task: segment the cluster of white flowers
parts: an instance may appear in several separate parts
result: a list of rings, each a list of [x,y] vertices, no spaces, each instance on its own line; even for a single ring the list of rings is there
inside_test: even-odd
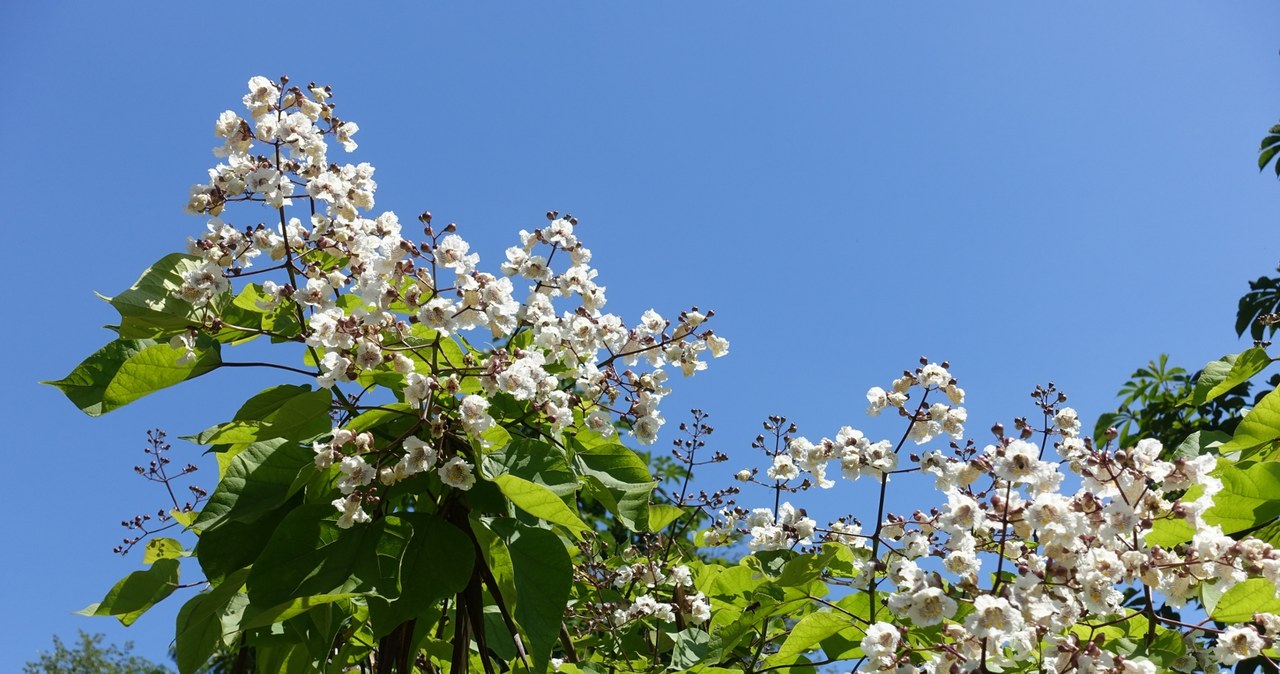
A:
[[[1234,539],[1202,519],[1223,483],[1211,474],[1217,463],[1212,455],[1164,460],[1161,443],[1148,439],[1124,449],[1099,448],[1080,436],[1081,422],[1074,408],[1046,405],[1047,429],[1033,429],[1020,419],[1021,438],[1003,438],[985,447],[952,445],[954,451],[926,451],[913,467],[899,469],[893,446],[886,441],[872,443],[860,432],[846,426],[831,440],[790,439],[785,451],[769,451],[768,482],[758,480],[754,470],[741,470],[734,478],[781,491],[828,485],[826,462],[839,459],[845,478],[871,477],[885,485],[890,473],[918,471],[932,476],[946,503],[906,518],[890,514],[871,532],[842,519],[824,529],[825,539],[855,548],[852,587],[880,591],[893,622],[873,622],[860,645],[867,658],[859,672],[972,672],[982,667],[1006,669],[1038,659],[1060,672],[1155,672],[1149,659],[1106,652],[1072,630],[1073,626],[1119,620],[1126,613],[1124,588],[1145,587],[1151,590],[1151,610],[1181,607],[1209,584],[1219,594],[1250,578],[1263,578],[1280,588],[1280,551],[1258,538]],[[924,366],[894,381],[889,391],[874,387],[868,394],[870,416],[895,407],[910,426],[903,438],[926,442],[944,434],[956,440],[963,438],[964,394],[944,365],[922,362]],[[751,551],[787,549],[810,542],[813,522],[788,503],[776,515],[768,508],[724,510],[702,537],[707,545],[729,544],[744,536]],[[1234,625],[1219,634],[1213,644],[1188,633],[1184,672],[1214,662],[1226,665],[1254,656],[1273,642],[1280,618],[1258,616],[1263,626]],[[1196,532],[1189,542],[1169,547],[1146,542],[1159,522],[1184,523]],[[911,645],[902,630],[941,626],[947,646],[941,650]],[[1027,441],[1037,433],[1054,442],[1055,461],[1042,456],[1047,447]],[[907,406],[913,387],[925,389],[920,402]],[[943,392],[948,402],[928,404],[929,392]],[[807,473],[803,485],[791,484]]]
[[[329,88],[253,77],[243,101],[247,114],[223,111],[213,127],[221,143],[213,153],[224,161],[209,171],[209,180],[190,189],[187,212],[211,216],[205,234],[188,242],[193,257],[173,294],[207,313],[206,326],[221,320],[211,302],[231,292],[231,282],[258,260],[271,259],[283,278],[245,287],[257,310],[294,315],[317,367],[317,383],[325,388],[383,373],[404,377],[399,393],[428,422],[444,418],[443,431],[483,442],[482,435],[498,422],[489,412],[491,399],[502,394],[527,405],[556,433],[581,418],[596,432],[610,436],[620,421],[644,444],[654,443],[664,421],[658,407],[667,390],[665,367],[677,368],[686,376],[706,368],[705,358],[725,355],[730,344],[703,326],[712,313],[690,309],[671,322],[650,309],[630,328],[616,315],[605,313],[605,290],[576,231],[577,219],[550,214],[547,226],[519,233],[520,245],[509,248],[497,275],[479,270],[480,257],[450,224],[441,233],[430,228],[430,214],[421,216],[428,241],[411,242],[394,212],[368,217],[377,187],[370,164],[340,164],[329,160],[329,145],[336,141],[347,153],[355,149],[356,124],[336,117]],[[390,485],[430,463],[424,455],[410,461],[407,449],[379,448],[394,455],[375,470],[359,456],[327,459],[340,464],[347,496],[338,507],[346,523],[362,521],[353,490],[370,488],[369,471]],[[255,202],[277,210],[279,224],[238,228],[225,220],[228,203]],[[469,463],[455,455],[438,469],[444,483],[464,489],[474,481]],[[487,330],[494,344],[509,345],[480,353],[459,340],[443,352],[440,343],[477,329]],[[187,359],[194,357],[193,335],[173,341]],[[306,218],[287,217],[286,210],[299,202]],[[551,265],[558,256],[569,264],[561,271]]]
[[[784,502],[778,506],[776,515],[771,508],[757,508],[749,511],[741,509],[723,509],[713,526],[702,534],[704,544],[710,546],[728,545],[736,541],[744,534],[748,536],[747,544],[750,551],[782,550],[812,543],[817,523],[802,509],[798,509],[788,502]]]
[[[666,569],[654,561],[648,560],[622,566],[615,571],[612,583],[613,588],[625,594],[635,591],[640,593],[634,600],[613,602],[606,605],[583,606],[587,610],[603,611],[607,614],[608,622],[615,627],[620,627],[637,620],[651,618],[663,623],[675,623],[677,615],[681,615],[689,624],[700,625],[711,619],[711,603],[703,592],[693,592],[694,580],[691,570],[685,564]],[[659,593],[670,594],[672,601],[661,601]]]
[[[1063,409],[1055,418],[1060,450],[1079,477],[1080,487],[1071,496],[1060,492],[1064,477],[1057,462],[1040,460],[1040,448],[1024,440],[1008,439],[967,459],[933,453],[921,458],[921,468],[935,477],[948,502],[933,514],[885,528],[882,534],[895,544],[889,573],[894,589],[887,606],[895,616],[920,627],[946,623],[953,651],[942,653],[919,671],[970,671],[977,660],[1005,667],[1032,659],[1043,640],[1051,644],[1055,671],[1155,671],[1149,660],[1120,658],[1091,647],[1069,631],[1079,622],[1102,622],[1123,614],[1123,587],[1142,584],[1158,594],[1166,605],[1179,608],[1206,583],[1224,591],[1251,576],[1280,582],[1280,552],[1258,539],[1235,540],[1199,519],[1221,484],[1207,473],[1214,467],[1213,457],[1161,461],[1161,444],[1149,439],[1126,451],[1091,450],[1078,438],[1079,422],[1073,410]],[[1250,625],[1220,637],[1215,660],[1227,664],[1258,653],[1263,640]],[[1155,521],[1180,519],[1197,528],[1192,542],[1171,549],[1145,543]],[[981,587],[985,555],[1009,576],[997,589]],[[937,558],[956,580],[948,587],[935,575],[926,574],[917,562],[927,557]],[[1205,494],[1189,502],[1166,497],[1166,493],[1181,493],[1193,484],[1203,485]],[[900,652],[867,671],[899,671]],[[961,600],[974,608],[961,622],[951,622]],[[990,481],[983,490],[977,488],[983,475]]]

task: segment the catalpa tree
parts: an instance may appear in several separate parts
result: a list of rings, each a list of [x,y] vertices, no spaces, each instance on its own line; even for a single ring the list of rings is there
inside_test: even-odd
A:
[[[1034,392],[1038,422],[1021,418],[1011,437],[998,424],[984,445],[966,436],[965,394],[947,364],[927,361],[868,391],[868,415],[897,414],[902,429],[879,441],[850,426],[813,441],[782,417],[770,417],[754,446],[762,465],[741,468],[734,484],[712,492],[690,490],[693,467],[729,458],[707,448],[708,417],[696,409],[675,443],[677,482],[664,485],[627,441],[651,445],[666,422],[660,406],[674,379],[695,375],[730,346],[709,328],[714,312],[691,308],[669,318],[649,309],[631,322],[610,312],[577,219],[551,212],[539,227],[519,233],[500,264],[487,270],[454,225],[436,227],[426,212],[408,227],[392,212],[374,213],[374,167],[333,161],[331,145],[353,152],[358,125],[335,116],[330,88],[254,76],[240,111],[217,116],[218,164],[191,190],[186,209],[207,224],[182,252],[165,256],[109,302],[121,315],[114,339],[55,384],[84,412],[95,416],[217,369],[252,367],[280,373],[283,382],[247,399],[232,418],[188,438],[217,456],[218,484],[153,521],[138,517],[120,551],[143,545],[144,564],[84,612],[130,622],[183,587],[174,645],[179,670],[195,673],[213,658],[239,672],[759,672],[832,666],[864,672],[1203,672],[1268,657],[1280,626],[1280,553],[1262,531],[1280,511],[1275,443],[1280,433],[1261,403],[1229,439],[1170,448],[1148,439],[1123,447],[1081,436],[1081,422],[1052,384]],[[877,497],[875,520],[814,521],[800,502],[808,490],[854,487]],[[1271,360],[1264,355],[1224,362],[1196,385],[1200,405],[1261,371]],[[909,516],[885,510],[894,476],[929,475],[937,492]],[[150,437],[151,466],[138,472],[169,487],[192,469],[171,469],[168,441],[159,431]],[[255,355],[230,361],[233,349]]]

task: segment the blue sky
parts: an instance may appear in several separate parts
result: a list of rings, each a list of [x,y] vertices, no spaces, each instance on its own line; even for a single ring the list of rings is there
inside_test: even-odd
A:
[[[58,378],[107,340],[113,312],[92,293],[114,294],[204,225],[181,212],[187,190],[213,163],[213,120],[237,104],[250,75],[282,75],[334,85],[340,114],[361,124],[355,159],[378,167],[378,208],[454,221],[490,263],[548,208],[577,214],[615,312],[634,318],[650,306],[671,316],[692,304],[717,310],[716,331],[733,341],[731,355],[677,388],[664,407],[671,422],[695,405],[713,413],[715,446],[746,466],[761,417],[785,413],[814,439],[850,423],[874,437],[896,437],[901,428],[862,416],[866,388],[887,383],[922,354],[949,361],[969,394],[970,434],[982,439],[991,423],[1034,412],[1027,393],[1038,383],[1057,382],[1090,425],[1131,371],[1164,351],[1190,369],[1243,346],[1232,333],[1235,303],[1249,279],[1274,269],[1280,250],[1274,216],[1280,185],[1254,167],[1257,140],[1280,116],[1275,3],[816,3],[808,5],[713,3],[400,4],[279,7],[177,3],[5,3],[0,9],[0,114],[0,221],[15,256],[4,338],[9,364],[7,469],[0,473],[8,620],[0,639],[0,670],[10,671],[77,627],[135,641],[143,654],[163,659],[179,602],[176,597],[125,631],[113,621],[72,616],[141,562],[112,556],[121,519],[162,506],[162,493],[130,475],[150,426],[183,435],[229,418],[237,403],[272,381],[219,372],[98,419],[86,418],[41,379]],[[853,511],[875,495],[860,483],[819,495],[812,510]],[[212,463],[177,442],[177,459],[207,466],[197,482],[212,487]]]

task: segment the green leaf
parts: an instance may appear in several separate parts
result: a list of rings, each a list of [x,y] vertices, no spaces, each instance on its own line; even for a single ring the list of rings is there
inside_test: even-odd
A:
[[[580,448],[574,456],[581,473],[589,478],[586,482],[589,492],[632,531],[659,530],[661,526],[655,527],[649,522],[651,494],[656,485],[646,463],[632,450],[622,445],[614,443]]]
[[[525,438],[513,438],[506,447],[485,453],[480,464],[481,475],[491,480],[499,475],[510,474],[543,485],[564,499],[578,490],[577,477],[570,469],[563,450],[551,444]]]
[[[385,578],[389,573],[400,585],[399,596],[391,599],[369,597],[368,602],[375,637],[383,636],[404,622],[430,609],[441,599],[456,594],[465,588],[471,578],[475,562],[475,545],[465,533],[443,519],[430,514],[412,512],[386,518],[402,520],[411,530],[411,536],[400,555],[386,561],[392,563],[381,566]]]
[[[337,513],[331,504],[300,505],[287,515],[254,563],[246,584],[252,605],[269,608],[277,606],[295,598],[325,594],[336,594],[371,588],[378,577],[376,547],[381,531],[381,522],[342,530],[330,518]]]
[[[223,578],[254,563],[276,532],[283,519],[301,499],[296,496],[289,504],[268,512],[252,522],[227,521],[214,529],[200,533],[193,555],[199,563],[207,578],[213,580]]]
[[[286,438],[294,440],[304,440],[323,433],[332,427],[328,414],[332,400],[332,391],[322,388],[312,391],[306,386],[288,388],[295,394],[278,401],[278,405],[257,419],[238,419],[209,428],[197,435],[183,438],[202,445],[243,444],[276,438]]]
[[[508,431],[500,424],[494,424],[484,431],[479,438],[473,440],[472,446],[476,448],[479,453],[485,453],[506,448],[513,438]]]
[[[667,526],[686,513],[685,509],[680,507],[666,504],[651,504],[648,509],[648,530],[655,532],[659,531]]]
[[[310,595],[293,599],[265,609],[255,609],[251,606],[245,613],[241,628],[245,630],[267,627],[280,623],[307,612],[314,608],[363,596],[361,593],[344,592],[340,593]]]
[[[527,647],[533,661],[532,672],[542,674],[547,670],[552,649],[557,640],[572,581],[572,564],[564,543],[559,536],[548,530],[524,525],[509,519],[494,520],[490,527],[503,539],[512,561],[514,581],[518,600],[513,610],[515,619],[528,637]]]
[[[1223,481],[1223,489],[1213,496],[1213,505],[1202,515],[1205,523],[1219,526],[1228,534],[1253,528],[1271,521],[1280,516],[1280,462],[1255,463],[1245,471],[1230,465],[1222,465],[1215,473]]]
[[[514,611],[519,599],[515,583],[514,564],[507,546],[502,537],[489,528],[492,520],[473,517],[470,521],[470,527],[482,554],[483,562],[489,569],[497,584],[499,592],[505,600],[509,611]]]
[[[800,619],[791,630],[777,653],[769,657],[765,664],[769,666],[793,663],[802,655],[813,650],[822,641],[844,630],[856,627],[851,618],[834,612],[825,611],[810,614]]]
[[[179,541],[171,538],[154,538],[147,543],[144,549],[144,555],[143,562],[146,564],[152,564],[157,561],[163,559],[177,559],[186,555],[182,545]]]
[[[208,591],[195,595],[184,604],[177,615],[174,655],[180,674],[194,674],[213,654],[229,628],[222,618],[233,599],[237,596],[248,574],[248,570],[242,570],[226,579]]]
[[[668,670],[677,671],[685,671],[693,669],[705,660],[709,650],[710,635],[701,629],[695,627],[691,627],[674,634],[674,645]]]
[[[185,528],[189,528],[199,516],[199,512],[192,510],[181,510],[176,508],[170,510],[170,516],[181,525]]]
[[[1184,519],[1171,517],[1158,519],[1153,522],[1152,527],[1144,538],[1148,545],[1158,545],[1165,548],[1170,548],[1189,541],[1195,536],[1196,529]]]
[[[1280,389],[1276,389],[1267,394],[1243,419],[1236,429],[1231,441],[1221,447],[1220,452],[1225,454],[1247,450],[1280,438]]]
[[[156,391],[202,375],[218,367],[221,363],[218,344],[206,338],[197,340],[196,358],[190,362],[179,364],[185,352],[168,344],[146,339],[134,340],[118,339],[104,346],[81,363],[62,380],[41,382],[57,387],[80,409],[91,416],[99,416]]]
[[[507,498],[520,509],[543,520],[563,526],[575,532],[587,532],[589,528],[565,503],[560,497],[543,485],[509,474],[496,476],[493,481]]]
[[[152,564],[149,569],[133,572],[117,583],[101,601],[77,612],[82,615],[95,616],[116,616],[124,626],[130,625],[151,607],[171,594],[176,588],[179,582],[179,562],[175,559],[161,559]]]
[[[120,337],[127,339],[139,339],[168,337],[179,333],[200,322],[194,318],[195,309],[191,304],[175,295],[183,283],[183,274],[199,268],[202,264],[195,256],[174,253],[164,257],[148,268],[130,288],[111,298],[103,297],[121,314]]]
[[[1252,578],[1234,586],[1221,595],[1210,609],[1212,619],[1227,623],[1251,622],[1255,613],[1280,613],[1280,600],[1276,596],[1276,589],[1269,580],[1261,578]],[[1210,604],[1206,600],[1206,608]]]
[[[263,514],[282,505],[304,485],[302,478],[314,473],[314,451],[295,442],[279,438],[254,443],[234,456],[227,467],[221,480],[193,526],[196,530],[209,531],[229,520],[252,522]]]
[[[1259,171],[1265,169],[1266,167],[1280,150],[1280,136],[1270,135],[1261,140],[1261,147],[1258,161]]]
[[[1193,390],[1182,402],[1197,407],[1224,394],[1242,383],[1247,381],[1270,364],[1271,360],[1263,348],[1255,347],[1238,354],[1229,355],[1207,364],[1197,379]]]
[[[1229,441],[1231,436],[1221,431],[1211,430],[1193,432],[1173,450],[1172,455],[1168,460],[1180,458],[1192,459]]]

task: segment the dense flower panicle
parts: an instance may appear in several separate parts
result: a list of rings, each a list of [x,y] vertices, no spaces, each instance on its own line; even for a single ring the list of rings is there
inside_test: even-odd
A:
[[[1007,668],[1036,658],[1060,672],[1154,672],[1157,666],[1149,659],[1111,653],[1080,641],[1070,630],[1080,624],[1113,624],[1127,613],[1125,588],[1149,587],[1153,607],[1179,608],[1209,585],[1219,595],[1250,578],[1264,578],[1280,588],[1280,551],[1258,538],[1237,539],[1202,521],[1223,483],[1211,474],[1217,465],[1213,456],[1167,459],[1164,446],[1147,438],[1126,449],[1099,448],[1080,436],[1081,422],[1074,408],[1047,406],[1044,428],[1036,429],[1020,420],[1021,438],[1002,437],[986,447],[956,444],[963,436],[965,394],[945,366],[927,363],[884,388],[872,387],[867,396],[871,417],[896,407],[909,427],[901,440],[928,443],[945,433],[952,439],[951,451],[929,450],[913,456],[914,470],[932,476],[946,503],[908,518],[889,515],[871,530],[839,519],[823,529],[825,541],[850,547],[853,556],[851,587],[885,592],[883,603],[897,623],[873,623],[861,644],[867,658],[858,672],[976,672],[982,662]],[[844,426],[832,440],[789,435],[785,453],[770,452],[764,483],[748,468],[737,473],[738,481],[791,492],[821,486],[827,461],[837,460],[846,479],[870,478],[884,487],[898,467],[896,448],[888,441],[873,443],[863,432]],[[806,538],[767,508],[725,510],[702,535],[706,545],[729,545],[744,537],[751,552],[800,548]],[[1252,625],[1236,625],[1207,641],[1188,633],[1191,670],[1213,662],[1230,664],[1258,655],[1280,627],[1280,617],[1258,616],[1272,631],[1264,634]],[[900,626],[943,627],[948,650],[914,646],[898,638]],[[1188,542],[1167,548],[1147,543],[1158,522],[1181,521],[1196,531]],[[1174,622],[1161,629],[1182,629]],[[936,390],[946,401],[932,400]],[[1029,441],[1039,432],[1042,443]]]
[[[317,384],[328,389],[393,374],[404,378],[395,386],[405,402],[445,432],[484,444],[484,433],[499,422],[490,414],[490,400],[500,395],[530,406],[538,421],[557,434],[578,419],[606,437],[625,427],[643,444],[654,443],[665,421],[658,406],[667,392],[665,366],[689,376],[706,368],[706,359],[726,355],[730,343],[704,326],[713,313],[690,309],[670,321],[650,308],[632,328],[618,316],[604,312],[606,293],[573,218],[551,214],[544,227],[519,233],[519,245],[510,247],[496,274],[484,272],[479,255],[452,225],[438,233],[426,227],[427,241],[414,243],[394,213],[372,214],[377,186],[371,164],[338,162],[331,150],[355,151],[358,124],[337,117],[328,87],[298,87],[256,75],[249,81],[242,112],[223,111],[214,122],[216,167],[188,193],[187,212],[209,216],[205,233],[187,242],[195,261],[184,269],[175,296],[207,314],[206,325],[218,319],[234,279],[266,260],[284,272],[273,278],[251,277],[249,308],[300,319],[301,337],[315,362]],[[326,442],[316,452],[317,468],[341,467],[344,494],[372,494],[375,479],[385,486],[435,467],[447,485],[470,485],[474,478],[459,456],[441,457],[425,445],[378,448],[386,456],[371,464]],[[254,202],[277,211],[279,224],[237,227],[226,206],[238,202]],[[499,347],[487,352],[464,347],[462,358],[440,355],[440,340],[451,340],[480,329]],[[363,501],[347,499],[335,504],[349,525],[363,520],[354,514]],[[193,334],[172,341],[187,360],[198,357]],[[288,217],[295,205],[305,217]]]

